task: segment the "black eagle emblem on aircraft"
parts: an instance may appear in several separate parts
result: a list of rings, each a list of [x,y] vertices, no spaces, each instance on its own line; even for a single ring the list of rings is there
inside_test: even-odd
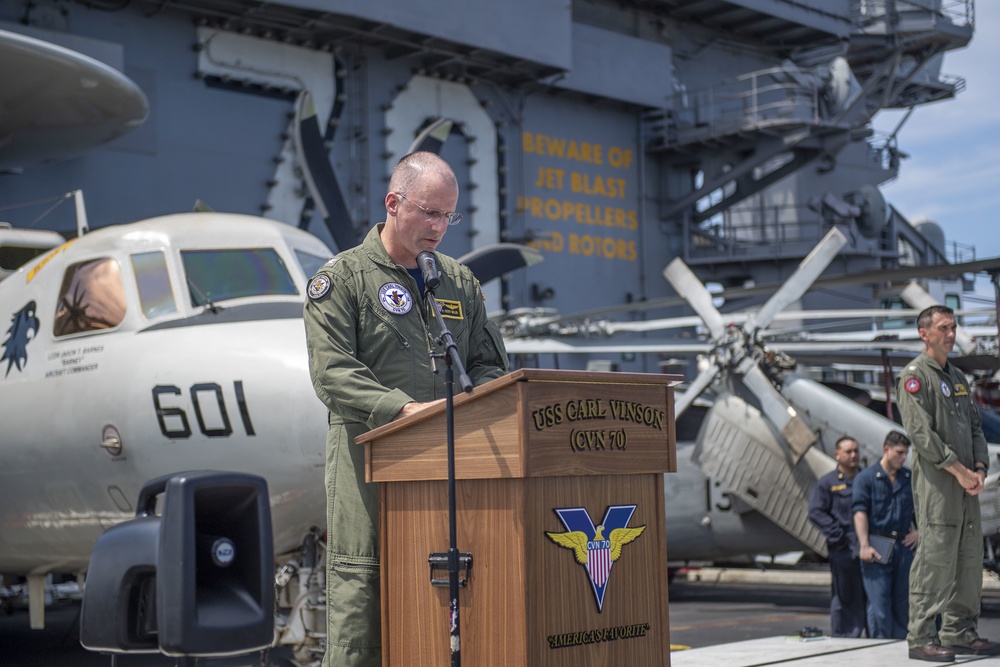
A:
[[[27,345],[39,328],[39,320],[35,317],[36,305],[35,301],[30,301],[19,311],[13,315],[11,325],[7,331],[7,337],[3,343],[3,353],[0,357],[0,363],[5,360],[9,363],[4,377],[8,376],[13,365],[20,371],[27,360]]]

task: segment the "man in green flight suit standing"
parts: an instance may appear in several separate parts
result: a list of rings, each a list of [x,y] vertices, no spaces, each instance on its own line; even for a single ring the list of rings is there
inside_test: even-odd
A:
[[[982,588],[982,535],[979,498],[988,469],[988,453],[979,415],[972,401],[965,376],[947,358],[955,343],[956,324],[953,310],[944,306],[933,306],[921,312],[917,320],[918,332],[926,349],[898,375],[896,396],[903,423],[913,444],[912,485],[920,543],[910,572],[908,642],[910,658],[942,662],[953,662],[956,655],[1000,655],[1000,644],[977,636]],[[936,617],[941,614],[940,630],[936,630]]]
[[[373,227],[360,246],[338,253],[310,280],[304,314],[311,377],[317,394],[329,410],[325,482],[327,491],[327,648],[322,667],[379,667],[381,663],[380,605],[377,484],[364,482],[364,451],[354,440],[360,434],[410,414],[445,396],[444,374],[433,374],[431,354],[445,351],[432,334],[436,320],[423,297],[423,276],[415,259],[421,251],[435,251],[449,226],[458,223],[462,215],[455,213],[459,192],[456,174],[436,153],[418,152],[403,157],[393,170],[385,200],[386,221]],[[503,375],[509,367],[499,327],[488,320],[481,286],[468,268],[449,257],[435,253],[441,279],[434,293],[469,377],[476,386]]]

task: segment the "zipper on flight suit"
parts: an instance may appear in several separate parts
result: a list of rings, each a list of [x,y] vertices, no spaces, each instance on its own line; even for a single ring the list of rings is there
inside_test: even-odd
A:
[[[419,299],[419,304],[413,304],[417,307],[422,327],[424,331],[428,355],[432,357],[434,353],[434,338],[430,331],[426,315],[429,305],[422,294]],[[410,287],[413,294],[418,294],[419,290],[416,280],[410,275],[409,271],[402,267],[397,265],[398,270],[405,274],[405,280],[409,283],[408,287]]]

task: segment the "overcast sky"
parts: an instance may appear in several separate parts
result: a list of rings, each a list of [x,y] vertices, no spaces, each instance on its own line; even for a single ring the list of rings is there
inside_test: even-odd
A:
[[[883,186],[886,199],[910,220],[924,215],[942,226],[947,242],[975,245],[976,260],[1000,256],[1000,103],[1000,0],[980,0],[975,3],[975,30],[970,47],[945,55],[942,74],[962,76],[966,81],[966,89],[954,99],[917,107],[900,132],[898,139],[899,148],[911,156],[902,162],[898,179]],[[890,132],[901,119],[901,112],[884,112],[875,118],[876,130]]]

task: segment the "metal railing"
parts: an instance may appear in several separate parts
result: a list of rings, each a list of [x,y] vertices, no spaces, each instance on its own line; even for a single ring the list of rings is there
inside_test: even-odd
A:
[[[894,17],[906,13],[925,13],[957,26],[964,27],[972,27],[974,23],[974,0],[856,0],[851,9],[852,21],[857,25],[864,25],[870,22]]]
[[[829,223],[820,212],[804,206],[741,206],[734,210],[728,210],[696,226],[692,225],[688,228],[686,258],[692,262],[731,259],[753,259],[803,256],[803,251],[808,252],[823,236],[829,228]]]
[[[755,71],[699,89],[677,92],[673,97],[672,111],[653,118],[650,128],[654,137],[659,138],[664,146],[675,146],[768,128],[819,123],[823,113],[819,93],[821,82],[814,71],[791,66],[780,66]]]

